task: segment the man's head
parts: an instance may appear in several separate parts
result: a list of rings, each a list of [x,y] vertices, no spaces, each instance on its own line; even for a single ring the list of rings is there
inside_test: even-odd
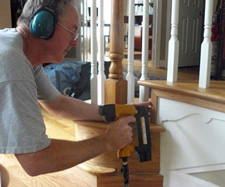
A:
[[[80,19],[76,4],[79,3],[79,0],[28,0],[24,8],[20,18],[18,19],[18,23],[17,29],[23,37],[24,43],[24,50],[25,54],[32,64],[35,65],[52,62],[54,63],[63,61],[64,57],[71,48],[77,46],[78,43],[77,38],[80,25]],[[50,11],[54,11],[53,16],[55,17],[53,33],[50,34],[50,37],[42,39],[44,37],[34,35],[30,29],[31,22],[35,17],[36,13],[46,9]]]
[[[24,8],[22,13],[17,22],[18,26],[22,25],[30,29],[31,33],[37,37],[41,38],[46,39],[50,38],[53,34],[55,27],[55,26],[58,22],[59,18],[64,14],[68,5],[68,4],[72,4],[76,8],[75,1],[71,0],[28,0]]]

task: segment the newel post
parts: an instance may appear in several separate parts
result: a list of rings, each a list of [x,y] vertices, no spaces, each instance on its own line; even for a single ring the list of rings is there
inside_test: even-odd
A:
[[[127,82],[123,77],[123,69],[122,62],[123,58],[124,42],[123,43],[124,37],[124,0],[112,0],[112,9],[110,33],[110,54],[111,64],[109,70],[109,78],[106,80],[105,85],[105,101],[107,104],[112,103],[123,104],[127,103]]]

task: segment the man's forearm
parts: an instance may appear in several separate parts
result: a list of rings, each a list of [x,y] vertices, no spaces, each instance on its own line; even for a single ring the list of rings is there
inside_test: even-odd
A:
[[[102,119],[100,115],[99,117],[98,111],[98,107],[97,105],[89,104],[83,101],[76,99],[64,96],[61,95],[60,97],[53,101],[48,103],[40,103],[50,114],[55,115],[59,117],[65,118],[73,120],[85,120],[98,121],[102,121]]]
[[[61,140],[52,140],[51,144],[46,148],[40,151],[34,153],[24,154],[19,154],[15,155],[18,160],[26,172],[31,176],[35,176],[48,173],[55,172],[67,169],[77,165],[83,162],[99,155],[108,151],[104,139],[103,141],[103,135],[91,139],[78,142],[73,142]]]
[[[41,174],[59,171],[72,167],[85,161],[95,157],[101,154],[117,150],[132,142],[132,135],[133,137],[132,128],[127,124],[136,122],[134,116],[126,116],[110,123],[104,134],[98,136],[90,139],[76,142],[72,142],[63,140],[52,140],[50,145],[46,148],[40,151],[34,153],[22,154],[17,154],[16,156],[18,160],[21,164],[24,169],[29,175],[34,176]]]

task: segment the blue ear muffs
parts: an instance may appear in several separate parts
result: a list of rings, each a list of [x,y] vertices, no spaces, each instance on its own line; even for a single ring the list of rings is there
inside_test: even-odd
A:
[[[42,9],[41,9],[36,13],[34,15],[30,23],[30,30],[33,35],[39,38],[46,39],[48,39],[53,35],[55,27],[56,21],[55,14],[54,16],[54,11],[46,7]]]

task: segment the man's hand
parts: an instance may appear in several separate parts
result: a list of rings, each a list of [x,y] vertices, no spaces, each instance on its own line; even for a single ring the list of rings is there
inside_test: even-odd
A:
[[[135,102],[132,104],[139,106],[145,106],[152,107],[153,106],[151,101],[148,101],[144,102]]]
[[[153,108],[153,106],[152,102],[148,101],[146,102],[137,102],[131,103],[138,106],[147,106],[148,108],[148,112],[149,120],[150,122],[151,112]]]
[[[133,134],[132,129],[133,128],[128,125],[130,123],[134,123],[135,121],[135,117],[131,116],[127,116],[119,119],[116,121],[111,122],[104,135],[106,145],[107,149],[108,152],[113,151],[119,149],[132,142],[133,138]]]

